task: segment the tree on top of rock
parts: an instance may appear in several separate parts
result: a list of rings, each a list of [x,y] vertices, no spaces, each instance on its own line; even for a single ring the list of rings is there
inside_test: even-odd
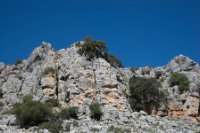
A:
[[[92,60],[95,58],[104,58],[106,57],[108,53],[107,51],[107,47],[105,43],[101,41],[95,41],[90,37],[91,38],[87,37],[84,40],[84,44],[80,46],[80,47],[79,51],[78,51],[80,55],[85,55],[87,59],[91,61]]]
[[[84,39],[84,43],[78,46],[80,47],[78,52],[80,55],[84,55],[87,59],[87,60],[92,61],[93,59],[102,58],[109,62],[113,67],[123,67],[122,62],[115,56],[111,54],[109,54],[106,44],[102,41],[97,40],[93,40],[91,36],[86,36]]]

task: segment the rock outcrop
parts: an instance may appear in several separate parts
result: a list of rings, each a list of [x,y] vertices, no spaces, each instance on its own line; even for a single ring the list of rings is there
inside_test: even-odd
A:
[[[200,99],[199,101],[200,80],[200,69],[198,63],[195,62],[186,56],[180,55],[170,61],[166,66],[162,67],[153,68],[147,67],[142,67],[135,71],[134,76],[139,77],[146,77],[144,78],[154,77],[160,80],[162,85],[162,90],[166,93],[167,97],[167,102],[162,105],[160,109],[155,114],[162,116],[191,116],[191,117],[194,121],[198,121],[199,119],[199,107]],[[186,75],[189,80],[190,84],[190,90],[181,94],[179,91],[178,86],[170,87],[169,84],[169,79],[172,73],[175,73],[173,72],[178,72],[183,73]]]
[[[184,116],[179,119],[188,118],[192,118],[195,122],[199,120],[199,108],[200,72],[199,64],[185,56],[181,55],[174,58],[170,63],[163,67],[152,68],[148,67],[144,67],[138,68],[133,74],[129,69],[117,68],[112,67],[107,61],[101,58],[89,61],[83,56],[79,55],[77,51],[79,48],[76,43],[68,48],[57,51],[54,50],[49,43],[43,42],[41,46],[35,49],[27,60],[23,60],[22,63],[14,65],[7,65],[3,63],[0,63],[0,88],[2,91],[2,97],[0,101],[3,105],[0,111],[2,113],[10,110],[15,103],[22,102],[22,97],[28,94],[32,94],[34,99],[43,102],[50,100],[57,100],[62,107],[79,106],[79,127],[71,129],[75,132],[91,132],[91,129],[95,129],[101,132],[105,132],[111,125],[130,128],[132,132],[180,132],[189,131],[194,132],[200,130],[199,128],[194,128],[189,123],[184,125],[190,129],[181,129],[181,125],[179,125],[174,121],[182,121],[180,120],[175,120],[170,124],[170,117],[162,118],[158,116]],[[149,116],[145,114],[133,112],[130,107],[127,97],[129,85],[128,86],[129,80],[132,76],[149,78],[150,77],[155,77],[161,81],[163,90],[167,96],[167,102],[163,102],[158,111],[151,112],[156,116]],[[180,72],[186,74],[190,83],[190,91],[180,94],[177,86],[170,87],[168,81],[173,72]],[[95,102],[101,103],[103,113],[102,122],[92,122],[88,116],[90,116],[89,105]],[[3,122],[0,122],[0,131],[11,132],[16,130],[15,126],[11,128],[9,123],[14,123],[15,119],[12,115],[7,117],[2,115],[0,118]],[[19,129],[19,132],[33,132],[34,128],[27,131]],[[65,121],[64,124],[69,124],[69,121]],[[169,131],[168,128],[173,128]]]

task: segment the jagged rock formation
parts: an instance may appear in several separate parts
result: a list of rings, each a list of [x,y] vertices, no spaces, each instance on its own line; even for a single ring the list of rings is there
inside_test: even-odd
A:
[[[161,116],[188,116],[192,117],[194,121],[198,121],[199,111],[200,70],[199,65],[187,57],[182,55],[175,57],[167,66],[154,68],[146,67],[138,68],[133,74],[129,69],[115,68],[110,65],[107,61],[101,58],[91,61],[87,61],[85,57],[78,54],[77,52],[79,48],[76,43],[68,48],[57,51],[54,50],[49,43],[42,42],[42,45],[34,50],[28,59],[17,65],[5,65],[4,63],[0,63],[0,87],[2,90],[3,95],[0,99],[4,106],[1,108],[1,112],[7,112],[16,103],[21,102],[23,95],[32,94],[35,100],[39,100],[42,102],[49,100],[57,100],[62,107],[75,106],[79,106],[79,128],[71,128],[76,132],[91,132],[91,128],[96,128],[101,132],[106,132],[109,126],[116,125],[114,126],[120,125],[120,127],[137,127],[132,129],[132,132],[150,132],[150,128],[152,127],[152,132],[170,132],[199,131],[198,128],[185,123],[188,129],[181,129],[181,126],[176,123],[174,119],[175,126],[172,124],[170,126],[170,117],[162,118],[155,116],[150,116],[138,113],[132,111],[126,97],[126,92],[128,95],[128,84],[129,78],[133,76],[140,77],[155,77],[160,80],[162,84],[162,88],[167,95],[166,100],[158,110],[151,112],[154,114]],[[180,72],[186,74],[190,82],[190,91],[180,94],[177,86],[171,88],[168,83],[169,78],[172,72]],[[89,106],[92,102],[97,102],[102,105],[103,115],[101,123],[93,122],[88,116],[90,115]],[[6,132],[12,132],[16,130],[13,126],[13,128],[6,127],[1,125],[12,125],[16,119],[12,116],[8,117],[2,115],[0,119],[2,119],[2,123],[0,122],[0,128]],[[32,128],[26,132],[33,132],[34,128]],[[166,130],[173,127],[175,128],[168,131]],[[19,132],[25,132],[25,130],[19,130]],[[68,121],[63,123],[66,124],[70,122]]]

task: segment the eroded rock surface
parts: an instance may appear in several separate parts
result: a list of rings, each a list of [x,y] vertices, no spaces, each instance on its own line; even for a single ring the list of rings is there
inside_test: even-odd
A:
[[[133,73],[127,68],[124,69],[112,67],[107,61],[101,58],[91,61],[87,61],[85,57],[78,54],[77,52],[79,48],[76,44],[74,44],[68,48],[57,51],[54,50],[49,43],[43,42],[41,46],[35,49],[27,60],[23,60],[22,63],[15,65],[5,65],[4,63],[0,63],[0,88],[3,94],[0,100],[3,104],[0,111],[5,112],[12,108],[15,103],[22,102],[22,97],[28,94],[32,94],[34,99],[44,102],[50,99],[57,99],[61,107],[79,106],[79,124],[84,123],[78,128],[72,128],[71,130],[75,132],[91,132],[91,129],[99,130],[99,132],[105,132],[111,125],[130,128],[132,132],[147,132],[151,130],[153,132],[176,132],[199,131],[199,128],[181,129],[181,125],[179,125],[175,122],[180,120],[174,120],[174,125],[170,122],[170,118],[162,118],[155,116],[148,116],[143,113],[132,112],[126,94],[129,94],[128,85],[129,80],[132,76],[149,78],[150,77],[156,77],[162,83],[162,89],[167,96],[167,102],[161,103],[160,109],[151,113],[160,116],[170,116],[174,117],[179,116],[190,118],[196,123],[199,119],[199,105],[200,75],[200,71],[198,63],[183,55],[178,56],[171,60],[166,66],[153,68],[149,67],[143,67],[139,68]],[[190,84],[190,90],[181,94],[180,93],[177,86],[170,87],[168,81],[172,73],[179,72],[183,73],[188,77]],[[102,121],[98,123],[93,122],[89,117],[90,114],[89,105],[94,102],[99,102],[102,106],[103,114]],[[8,133],[16,130],[16,127],[9,128],[8,119],[1,117],[3,120],[0,124],[6,126],[0,126],[0,129]],[[31,128],[29,131],[19,129],[19,132],[33,132]],[[9,119],[14,124],[14,118]],[[183,126],[190,126],[188,123]],[[176,127],[170,130],[166,129]],[[66,121],[65,125],[70,121]]]

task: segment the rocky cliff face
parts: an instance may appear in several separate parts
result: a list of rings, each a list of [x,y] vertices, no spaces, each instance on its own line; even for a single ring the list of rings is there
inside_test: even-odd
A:
[[[1,108],[1,112],[7,112],[14,104],[22,101],[22,97],[28,94],[32,94],[34,96],[34,100],[38,100],[42,102],[49,100],[57,100],[62,107],[79,106],[80,123],[79,128],[73,130],[86,132],[90,132],[90,129],[95,127],[101,132],[105,132],[108,127],[112,125],[131,126],[129,123],[139,124],[142,122],[136,120],[143,119],[147,120],[143,113],[142,114],[133,113],[126,97],[126,92],[128,95],[128,84],[129,78],[133,76],[140,77],[155,77],[160,80],[162,84],[162,88],[167,95],[166,100],[168,102],[163,102],[160,109],[151,113],[161,116],[190,116],[196,121],[198,121],[199,113],[199,101],[200,79],[200,69],[198,64],[187,57],[180,55],[171,60],[170,63],[163,67],[152,68],[146,67],[138,68],[133,74],[129,69],[115,68],[110,65],[107,61],[101,58],[91,61],[87,61],[85,57],[78,54],[77,52],[79,48],[76,44],[74,44],[68,48],[55,51],[50,44],[43,42],[41,46],[35,49],[27,60],[23,60],[22,63],[14,65],[7,65],[3,63],[0,63],[0,87],[2,90],[2,97],[0,100],[3,104]],[[186,74],[190,82],[190,90],[182,94],[181,95],[176,85],[174,88],[169,86],[168,82],[170,75],[174,72],[180,72]],[[102,122],[98,123],[92,122],[87,116],[89,116],[89,105],[94,102],[101,103],[103,112]],[[132,128],[132,132],[146,132],[144,131],[153,125],[148,123],[159,122],[163,120],[154,116],[148,116],[149,122],[146,123],[146,127],[139,128],[140,126],[138,125],[138,130]],[[0,125],[10,125],[7,119],[2,116],[2,122]],[[159,132],[162,130],[155,128],[154,132]],[[179,130],[174,129],[173,131],[179,132]],[[10,128],[8,132],[13,132]],[[164,128],[166,132],[168,127]],[[22,129],[18,132],[24,132]]]
[[[139,68],[134,74],[137,77],[147,77],[145,78],[151,77],[155,77],[161,81],[162,87],[167,97],[166,98],[167,100],[161,107],[157,112],[151,112],[153,113],[162,116],[190,116],[192,117],[194,121],[199,120],[198,115],[199,117],[199,102],[200,78],[200,71],[198,63],[195,62],[186,56],[180,55],[170,61],[166,66],[154,68],[146,67]],[[190,84],[189,91],[182,94],[180,92],[178,88],[178,86],[170,87],[169,84],[169,79],[172,73],[175,73],[173,72],[178,72],[183,73],[188,77]]]

